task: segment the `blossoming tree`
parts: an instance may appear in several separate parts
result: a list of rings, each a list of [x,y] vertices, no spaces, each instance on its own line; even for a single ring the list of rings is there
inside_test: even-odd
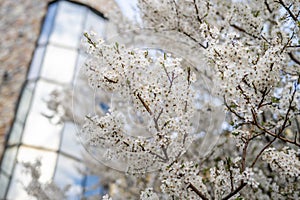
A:
[[[82,127],[79,135],[83,144],[96,158],[105,163],[107,167],[99,166],[93,167],[94,172],[103,176],[108,186],[115,186],[110,195],[114,199],[134,198],[153,199],[298,199],[300,195],[300,163],[299,159],[300,135],[299,115],[300,103],[300,2],[295,0],[255,0],[251,1],[189,0],[184,1],[170,0],[159,0],[153,1],[139,0],[140,21],[134,22],[117,18],[119,34],[126,45],[116,42],[105,42],[94,35],[86,33],[86,45],[89,56],[84,68],[90,86],[110,107],[104,111],[96,111],[85,116],[85,120],[79,120]],[[155,41],[155,45],[146,49],[135,45],[138,41],[145,45]],[[127,171],[128,176],[111,168]],[[63,104],[63,109],[70,110],[67,105]],[[103,199],[111,199],[107,194]]]

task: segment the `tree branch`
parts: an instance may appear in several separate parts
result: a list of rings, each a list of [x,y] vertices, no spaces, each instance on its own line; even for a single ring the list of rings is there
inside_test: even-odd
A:
[[[209,200],[205,195],[201,193],[202,192],[198,190],[192,183],[188,183],[188,187],[186,188],[189,188],[198,195],[201,199],[205,200]]]
[[[296,22],[298,21],[296,16],[294,14],[290,9],[290,8],[286,6],[284,2],[282,0],[276,1],[274,1],[282,5],[287,12],[288,12],[290,17]]]
[[[247,185],[247,183],[245,183],[242,181],[239,187],[234,190],[234,191],[230,193],[226,196],[223,198],[221,199],[223,200],[227,200],[231,198],[231,197],[235,195]]]
[[[256,157],[252,164],[251,165],[252,168],[256,163],[259,158],[266,149],[278,138],[276,137],[274,137],[273,140],[270,141],[259,153]]]
[[[234,24],[230,24],[230,26],[238,30],[239,31],[244,33],[248,35],[249,36],[253,37],[255,39],[261,40],[261,38],[255,35],[249,33],[244,29]]]
[[[188,33],[180,29],[178,31],[186,36],[192,40],[203,48],[206,49],[208,48],[208,42],[206,42],[206,45],[204,45],[202,44],[193,37],[192,38],[191,34]]]
[[[266,129],[260,125],[257,121],[256,115],[255,114],[253,110],[251,109],[252,114],[253,118],[253,124],[265,133],[274,137],[276,137],[281,140],[288,143],[293,144],[299,147],[300,147],[300,143],[297,143],[297,141],[291,140],[288,139],[274,133]]]
[[[292,52],[289,52],[288,55],[290,56],[291,60],[293,60],[296,64],[300,65],[300,60],[297,59]]]

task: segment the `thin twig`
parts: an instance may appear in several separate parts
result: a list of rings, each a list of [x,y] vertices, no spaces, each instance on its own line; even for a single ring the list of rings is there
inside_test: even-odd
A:
[[[228,170],[230,175],[230,182],[231,188],[231,192],[234,191],[233,176],[232,171],[230,167],[230,164],[229,159],[226,159],[227,163]]]
[[[293,144],[299,147],[300,147],[300,143],[295,142],[297,141],[290,140],[281,136],[276,136],[278,135],[268,130],[261,126],[258,122],[255,114],[253,110],[251,110],[253,119],[253,123],[255,126],[269,135],[274,136],[272,137],[276,137],[281,140],[288,143]]]
[[[230,24],[230,26],[238,30],[239,31],[244,33],[254,38],[255,39],[261,40],[261,38],[257,36],[247,32],[246,30],[234,24]]]
[[[249,137],[248,137],[245,143],[245,145],[243,149],[242,158],[242,163],[240,164],[242,164],[241,168],[241,172],[245,171],[246,165],[247,150],[249,143]]]
[[[138,92],[137,95],[138,98],[141,102],[144,107],[150,115],[152,115],[152,111],[151,110],[144,100],[142,98],[140,94]]]
[[[271,13],[274,11],[272,10],[271,9],[267,1],[268,0],[265,0],[264,3],[266,6],[268,11]]]
[[[276,142],[274,141],[278,138],[276,137],[274,137],[273,140],[270,141],[259,153],[256,157],[252,164],[251,165],[252,168],[256,163],[259,158],[266,149],[274,142]]]
[[[180,32],[191,39],[192,40],[203,48],[206,49],[208,48],[208,42],[206,42],[206,45],[201,44],[200,42],[193,37],[192,36],[192,35],[180,29],[181,30],[177,30]]]
[[[284,8],[289,14],[292,19],[296,22],[298,21],[296,16],[294,14],[290,9],[290,8],[286,6],[284,2],[282,0],[276,1],[274,1],[282,5]]]
[[[247,185],[248,184],[242,181],[241,182],[240,186],[223,198],[221,199],[223,200],[227,200],[231,198],[231,197],[235,195]]]
[[[239,119],[244,120],[246,119],[240,115],[227,104],[225,96],[224,97],[224,103],[228,110],[239,118]]]
[[[292,52],[289,52],[288,54],[290,57],[296,64],[300,65],[300,60],[297,59]]]
[[[193,0],[196,13],[197,19],[199,22],[200,23],[202,23],[202,21],[199,15],[199,11],[197,5],[196,0]]]

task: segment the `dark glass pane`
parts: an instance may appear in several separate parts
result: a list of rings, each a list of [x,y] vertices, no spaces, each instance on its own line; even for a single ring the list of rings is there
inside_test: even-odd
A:
[[[12,168],[13,170],[14,163],[16,159],[17,149],[17,147],[13,147],[11,148],[7,148],[4,154],[3,160],[2,161],[1,170],[5,171],[7,174],[11,174],[12,172]]]
[[[7,176],[2,173],[0,175],[0,199],[6,199],[4,198],[6,190],[7,189],[9,180]]]
[[[24,89],[22,95],[21,99],[18,106],[18,110],[16,115],[17,119],[22,123],[26,120],[26,118],[30,105],[33,92],[33,90],[35,83],[28,83]]]
[[[16,120],[14,123],[9,136],[8,145],[19,144],[20,142],[23,130],[23,124]]]

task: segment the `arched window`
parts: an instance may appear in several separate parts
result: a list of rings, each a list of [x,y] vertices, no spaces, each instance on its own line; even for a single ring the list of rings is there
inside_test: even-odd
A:
[[[39,181],[46,182],[52,179],[58,186],[63,187],[70,184],[72,188],[69,195],[70,199],[78,199],[83,196],[89,194],[82,189],[95,180],[97,177],[86,176],[78,171],[84,170],[81,155],[82,148],[76,140],[74,125],[72,123],[56,124],[51,123],[45,116],[49,111],[45,102],[45,98],[54,89],[73,84],[76,71],[83,62],[84,54],[80,48],[80,43],[84,30],[92,30],[98,33],[99,36],[105,37],[106,23],[106,19],[98,12],[84,5],[67,1],[55,1],[49,4],[48,9],[32,60],[24,87],[19,102],[14,123],[10,131],[4,154],[1,162],[0,181],[0,199],[25,199],[27,198],[20,182],[26,183],[27,180],[22,172],[21,162],[34,162],[35,158],[40,158],[42,163],[41,171],[42,175]],[[96,192],[101,193],[101,188],[95,188]]]

